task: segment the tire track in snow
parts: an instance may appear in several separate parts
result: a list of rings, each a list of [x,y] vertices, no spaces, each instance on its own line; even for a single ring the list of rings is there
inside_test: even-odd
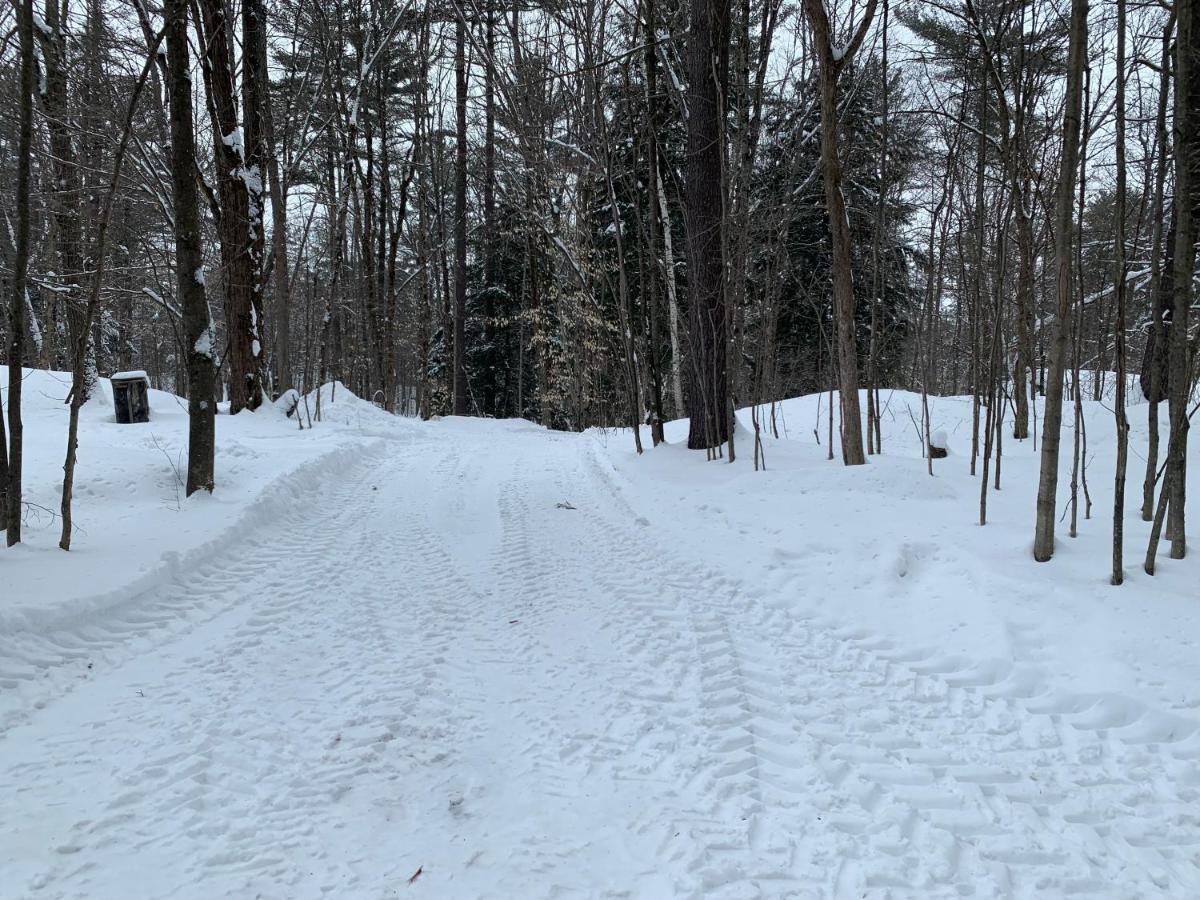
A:
[[[694,867],[703,876],[694,896],[959,896],[964,890],[987,896],[1069,895],[1189,896],[1200,892],[1200,741],[1183,720],[1126,709],[1098,698],[1028,700],[1028,685],[1001,669],[907,652],[864,630],[838,629],[775,607],[736,579],[673,560],[671,550],[658,546],[649,554],[632,553],[622,568],[653,567],[670,589],[691,598],[699,672],[715,738],[708,778],[716,802],[698,810],[722,823],[713,834],[692,831]],[[590,457],[594,485],[617,500],[612,532],[631,510],[602,463]],[[740,815],[746,831],[736,839],[727,826]],[[651,530],[640,547],[656,543]]]
[[[142,591],[110,611],[87,613],[50,631],[20,630],[0,635],[0,734],[25,721],[48,701],[140,652],[173,639],[237,605],[254,599],[250,586],[268,595],[302,591],[292,567],[298,558],[311,554],[321,555],[335,534],[354,516],[349,502],[380,457],[378,452],[364,452],[350,468],[321,479],[313,493],[284,503],[280,521],[199,566],[177,572],[167,583]]]
[[[87,722],[91,710],[72,709],[86,727],[50,731],[33,753],[0,773],[0,792],[45,789],[72,776],[106,799],[76,804],[86,817],[61,823],[66,837],[55,849],[51,864],[30,872],[19,863],[7,884],[26,884],[43,896],[86,896],[153,872],[159,881],[138,880],[148,897],[176,893],[184,886],[206,895],[311,895],[314,880],[341,892],[362,890],[363,878],[408,877],[402,852],[381,861],[370,848],[346,845],[338,822],[392,816],[412,802],[404,796],[403,776],[440,770],[452,764],[454,718],[443,672],[454,619],[433,603],[412,603],[397,617],[398,600],[435,596],[433,543],[423,526],[423,509],[399,523],[399,549],[370,530],[381,520],[381,496],[365,481],[348,486],[335,511],[305,543],[308,552],[294,557],[288,583],[272,594],[260,590],[274,584],[274,566],[238,568],[253,598],[246,605],[198,624],[168,646],[112,673],[110,681],[125,679],[120,696],[104,696],[99,719]],[[398,466],[389,463],[379,475],[399,480]],[[10,847],[22,847],[20,823],[7,823],[16,828]],[[126,857],[138,870],[121,872]]]
[[[562,439],[552,438],[559,450],[533,463],[515,452],[496,499],[500,538],[487,566],[478,571],[479,581],[494,598],[490,626],[474,633],[489,636],[481,651],[480,679],[497,679],[509,693],[499,698],[509,712],[492,723],[494,737],[507,730],[515,738],[510,752],[520,768],[519,781],[536,792],[544,809],[514,826],[503,841],[513,843],[517,872],[499,878],[494,896],[505,897],[523,890],[521,872],[538,873],[538,896],[631,896],[629,884],[653,898],[664,890],[658,862],[641,835],[628,833],[624,824],[629,806],[641,807],[654,774],[621,767],[630,748],[625,737],[644,728],[653,708],[634,708],[609,689],[627,678],[627,666],[600,627],[612,612],[596,605],[592,535],[576,511],[555,506],[570,495],[571,486],[562,479]],[[553,834],[555,816],[593,816],[601,829],[584,828],[577,833]],[[607,871],[595,870],[597,840],[603,841]],[[496,700],[495,683],[485,692]]]
[[[166,610],[187,611],[185,626],[161,628],[146,604],[108,633],[71,632],[56,644],[125,661],[81,686],[6,734],[0,796],[33,796],[46,812],[36,827],[0,820],[0,883],[44,897],[94,895],[115,884],[138,884],[146,896],[383,896],[422,866],[412,897],[627,896],[651,898],[1053,896],[1200,896],[1200,738],[1180,721],[1103,697],[1039,696],[1002,668],[909,651],[867,631],[800,617],[734,574],[688,560],[641,522],[614,482],[573,438],[497,429],[462,432],[333,485],[316,515],[297,509],[269,553],[252,544],[231,553],[227,570],[184,581],[181,595],[161,598]],[[50,671],[77,673],[53,648],[36,647]],[[49,851],[31,841],[58,834]]]

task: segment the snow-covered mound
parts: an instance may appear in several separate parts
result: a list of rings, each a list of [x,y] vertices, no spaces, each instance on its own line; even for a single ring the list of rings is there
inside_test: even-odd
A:
[[[883,455],[870,457],[865,467],[841,465],[835,394],[833,462],[828,460],[829,394],[800,397],[758,409],[767,470],[753,471],[753,436],[737,433],[737,463],[705,462],[704,454],[686,450],[687,420],[667,423],[668,445],[650,451],[648,429],[642,429],[646,455],[637,459],[629,432],[592,432],[598,465],[621,496],[636,498],[631,511],[701,561],[733,562],[758,581],[768,601],[805,616],[893,640],[945,670],[965,669],[962,677],[1019,686],[1023,692],[1115,696],[1134,706],[1200,719],[1200,606],[1196,605],[1200,552],[1174,562],[1161,546],[1156,577],[1141,570],[1150,525],[1140,519],[1148,408],[1135,390],[1130,397],[1131,434],[1125,510],[1125,586],[1109,585],[1115,434],[1110,402],[1082,402],[1088,443],[1080,465],[1091,501],[1091,519],[1081,484],[1076,538],[1069,537],[1073,416],[1064,416],[1056,553],[1051,563],[1034,563],[1031,552],[1040,449],[1041,403],[1036,406],[1037,440],[1014,441],[1005,424],[999,490],[987,491],[987,526],[980,527],[980,479],[970,475],[972,412],[970,397],[929,397],[931,431],[944,431],[950,457],[933,461],[934,476],[927,475],[921,430],[921,395],[886,389],[881,395]],[[1190,471],[1199,473],[1197,441],[1191,441]],[[1192,533],[1200,533],[1194,500],[1189,509]],[[741,426],[752,430],[751,410],[739,412]],[[770,435],[773,414],[780,439]],[[1160,428],[1167,434],[1165,403]]]
[[[119,607],[135,608],[137,597],[165,580],[219,564],[223,551],[235,542],[254,541],[255,527],[307,502],[346,466],[359,465],[386,438],[402,438],[411,428],[339,386],[334,397],[325,396],[322,422],[303,429],[276,404],[265,404],[256,412],[217,416],[216,492],[185,498],[187,415],[185,399],[162,391],[150,390],[151,422],[124,426],[115,422],[110,381],[102,379],[95,395],[82,409],[73,509],[75,532],[69,554],[58,549],[62,467],[66,446],[68,373],[26,369],[23,394],[25,433],[24,499],[27,503],[22,545],[0,553],[0,636],[26,630],[49,632],[65,627],[112,627]],[[0,366],[0,394],[7,404],[7,368]]]
[[[381,430],[385,434],[391,435],[397,427],[398,419],[377,404],[360,398],[339,381],[324,384],[321,388],[310,392],[300,400],[298,411],[302,413],[304,422],[331,423],[348,428],[360,434],[371,434]]]

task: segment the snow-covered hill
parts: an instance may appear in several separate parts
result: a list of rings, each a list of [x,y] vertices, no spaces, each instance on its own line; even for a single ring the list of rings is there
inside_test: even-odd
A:
[[[629,434],[594,432],[612,466],[614,483],[672,543],[702,559],[741,567],[774,603],[906,643],[953,667],[955,658],[990,680],[1012,680],[1065,692],[1113,692],[1133,703],[1193,716],[1200,714],[1200,528],[1193,517],[1194,549],[1186,561],[1171,561],[1163,543],[1154,578],[1141,571],[1150,525],[1140,519],[1149,408],[1131,392],[1131,432],[1126,494],[1126,584],[1109,585],[1115,453],[1113,414],[1109,402],[1084,401],[1087,488],[1091,499],[1091,519],[1080,488],[1077,538],[1068,537],[1072,445],[1070,413],[1063,433],[1056,554],[1051,562],[1038,565],[1031,557],[1039,456],[1034,440],[1014,441],[1006,428],[999,490],[987,491],[987,526],[979,527],[980,478],[970,476],[971,398],[930,398],[931,432],[944,431],[951,455],[934,461],[934,477],[927,474],[920,434],[921,395],[897,390],[882,393],[883,453],[859,469],[842,467],[835,419],[833,463],[827,460],[828,394],[784,400],[776,409],[780,440],[769,437],[770,407],[760,408],[767,470],[754,472],[751,412],[741,412],[737,462],[732,466],[686,450],[686,420],[667,425],[668,445],[636,459]],[[1189,471],[1200,471],[1200,449],[1191,441]],[[1160,433],[1168,434],[1164,403]]]
[[[402,436],[410,422],[389,416],[342,388],[324,386],[322,424],[300,430],[296,421],[268,404],[255,413],[217,417],[217,492],[185,499],[187,428],[186,401],[166,392],[150,390],[151,422],[127,425],[116,424],[109,380],[101,379],[97,393],[81,410],[80,438],[73,510],[75,534],[69,554],[58,549],[62,470],[65,453],[70,373],[25,369],[23,413],[25,432],[24,498],[27,503],[23,544],[0,554],[4,590],[0,594],[0,634],[53,629],[65,621],[102,627],[117,606],[130,606],[143,591],[218,563],[222,553],[292,507],[309,503],[323,483],[337,479],[383,437]],[[8,368],[0,365],[0,380],[7,400]],[[315,394],[308,400],[308,413],[315,411]]]

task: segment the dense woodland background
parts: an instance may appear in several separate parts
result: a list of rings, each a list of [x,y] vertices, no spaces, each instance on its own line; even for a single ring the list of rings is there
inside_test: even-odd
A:
[[[843,462],[852,465],[879,451],[880,387],[975,397],[971,465],[985,485],[1007,439],[1045,438],[1035,556],[1051,555],[1063,402],[1106,398],[1123,437],[1126,373],[1139,374],[1154,427],[1141,502],[1183,553],[1184,457],[1195,348],[1188,331],[1196,240],[1191,182],[1200,87],[1191,4],[1069,0],[603,0],[396,2],[392,0],[49,0],[0,6],[0,269],[7,305],[6,362],[73,371],[72,427],[97,375],[144,368],[155,386],[189,396],[193,422],[188,490],[213,487],[212,420],[219,399],[234,413],[335,379],[398,414],[525,417],[562,430],[692,417],[690,445],[729,458],[743,451],[729,427],[732,408],[836,389]],[[20,384],[7,397],[9,527],[20,533]],[[67,546],[75,432],[69,435],[63,542]],[[1158,437],[1158,401],[1169,401],[1171,426]],[[1120,515],[1115,515],[1114,579],[1120,579]]]

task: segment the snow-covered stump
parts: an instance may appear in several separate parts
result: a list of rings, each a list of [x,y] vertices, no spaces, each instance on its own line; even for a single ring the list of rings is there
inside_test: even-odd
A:
[[[141,370],[114,374],[111,378],[116,422],[123,424],[142,423],[149,422],[150,412],[148,395],[149,383],[147,373]]]
[[[948,446],[946,434],[944,430],[937,430],[930,435],[928,443],[928,451],[930,459],[941,459],[948,457]]]

